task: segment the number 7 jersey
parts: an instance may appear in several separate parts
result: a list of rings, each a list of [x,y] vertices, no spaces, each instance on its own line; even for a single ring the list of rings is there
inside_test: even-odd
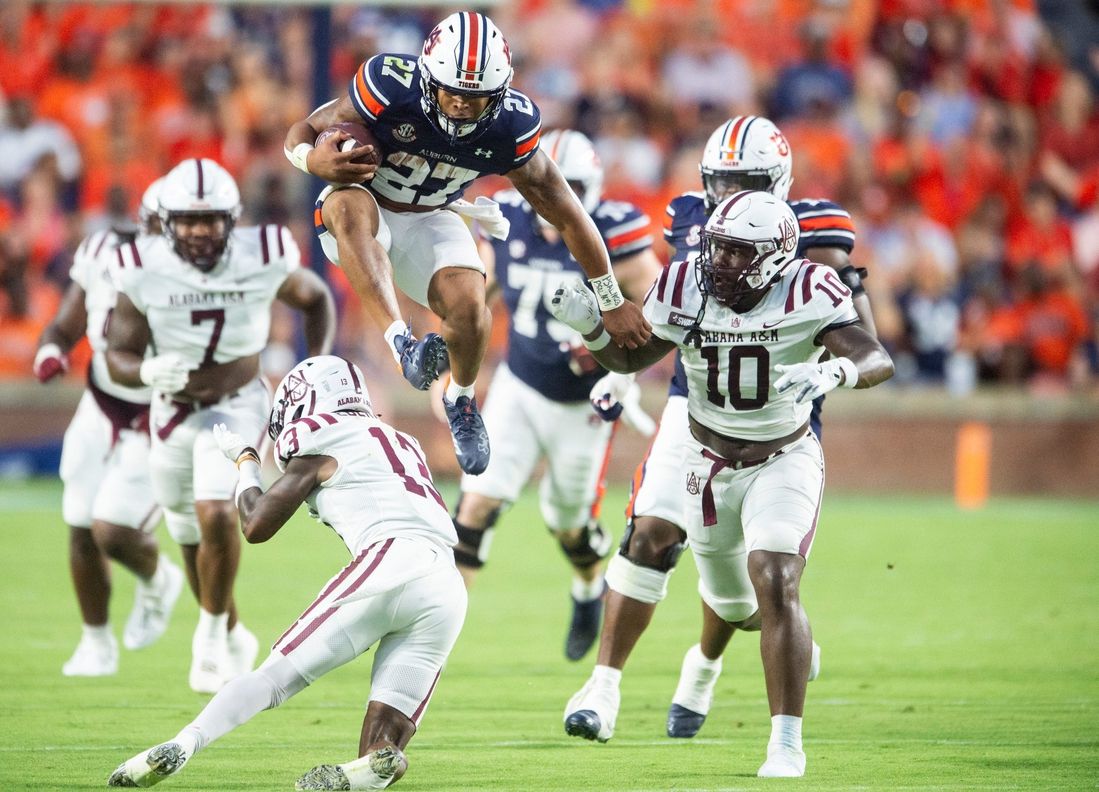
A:
[[[668,265],[645,299],[644,312],[657,336],[678,345],[689,384],[688,407],[690,416],[714,431],[727,436],[755,441],[765,441],[787,436],[808,420],[813,403],[795,404],[793,388],[780,395],[774,390],[775,366],[818,361],[825,351],[820,339],[826,331],[858,322],[849,291],[831,268],[804,260],[794,261],[754,308],[740,315],[711,297],[705,300],[705,314],[700,324],[701,346],[687,343],[685,339],[704,303],[696,275],[695,256]]]
[[[151,333],[153,353],[179,352],[194,368],[227,362],[259,353],[267,345],[271,320],[271,305],[285,279],[300,267],[300,252],[288,229],[275,225],[234,228],[225,258],[210,273],[204,273],[177,255],[165,236],[140,236],[133,242],[118,247],[113,276],[117,286],[146,317]]]

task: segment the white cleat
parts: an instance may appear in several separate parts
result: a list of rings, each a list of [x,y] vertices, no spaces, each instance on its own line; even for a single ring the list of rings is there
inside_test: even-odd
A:
[[[178,743],[170,742],[155,746],[133,757],[122,764],[112,773],[107,782],[107,787],[136,788],[144,788],[152,786],[179,772],[190,758]]]
[[[69,677],[90,677],[111,676],[118,672],[119,653],[116,639],[109,632],[105,640],[83,636],[70,659],[62,667],[63,675]]]
[[[818,678],[821,668],[821,650],[819,645],[814,641],[812,645],[811,663],[807,681],[813,681]]]
[[[194,692],[211,694],[216,693],[234,675],[230,672],[232,667],[226,638],[223,634],[219,640],[194,638],[192,644],[192,661],[189,674],[189,685]]]
[[[783,778],[802,777],[805,771],[806,759],[803,750],[795,750],[782,746],[769,746],[767,759],[757,772],[757,776],[763,778]]]
[[[184,582],[184,572],[163,554],[159,556],[156,583],[146,583],[139,579],[135,591],[135,601],[123,632],[123,644],[127,649],[136,650],[149,646],[161,637],[166,631],[171,614],[182,590]]]
[[[392,746],[379,749],[351,762],[340,765],[321,765],[313,768],[297,780],[295,790],[381,790],[392,784],[407,768],[407,761],[400,750]]]
[[[697,643],[689,649],[684,658],[681,668],[681,673],[667,718],[666,731],[669,737],[678,738],[692,738],[698,733],[712,705],[714,690],[722,669],[722,658],[711,661],[704,656]]]
[[[569,735],[605,743],[613,736],[620,703],[620,689],[613,685],[597,685],[590,678],[581,689],[569,700],[564,715],[565,732]]]

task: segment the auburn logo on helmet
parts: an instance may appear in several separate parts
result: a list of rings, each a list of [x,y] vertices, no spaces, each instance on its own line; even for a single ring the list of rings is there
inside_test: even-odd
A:
[[[429,55],[431,54],[442,33],[441,27],[437,26],[432,30],[425,41],[423,50],[424,54]]]

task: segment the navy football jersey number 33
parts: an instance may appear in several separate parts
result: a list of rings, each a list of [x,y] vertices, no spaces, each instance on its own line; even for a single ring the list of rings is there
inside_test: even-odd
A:
[[[378,139],[386,156],[369,185],[370,189],[389,200],[403,204],[441,208],[461,197],[465,189],[479,176],[487,174],[503,175],[526,163],[536,153],[541,127],[539,110],[527,96],[513,89],[507,90],[499,116],[485,132],[452,145],[425,115],[421,102],[423,96],[418,61],[412,56],[385,53],[373,57],[363,63],[349,83],[350,101]]]

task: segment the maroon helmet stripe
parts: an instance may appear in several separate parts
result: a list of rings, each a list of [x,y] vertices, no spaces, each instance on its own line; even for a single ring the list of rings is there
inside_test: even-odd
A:
[[[103,233],[98,245],[97,245],[93,256],[98,257],[103,247],[107,240],[110,235],[107,233]]]
[[[202,161],[199,159],[195,159],[197,170],[197,197],[201,200],[204,196],[204,185]]]
[[[319,423],[309,417],[304,417],[299,418],[295,423],[303,423],[313,431],[317,431],[321,428]]]
[[[726,205],[721,214],[722,218],[727,218],[728,214],[732,207],[740,201],[744,199],[749,191],[742,191],[734,196]]]

